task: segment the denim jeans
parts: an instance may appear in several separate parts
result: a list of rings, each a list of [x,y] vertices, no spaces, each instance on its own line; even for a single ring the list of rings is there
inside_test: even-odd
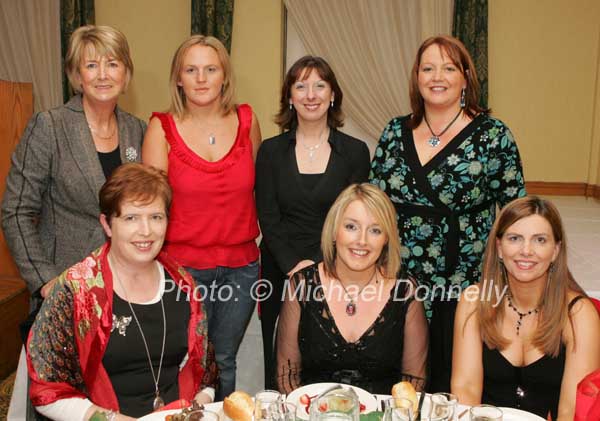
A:
[[[258,281],[259,269],[258,260],[246,266],[237,268],[219,267],[201,270],[187,267],[186,269],[193,277],[203,297],[203,304],[208,320],[208,335],[215,348],[215,358],[219,368],[220,384],[215,397],[215,401],[221,401],[235,390],[236,378],[236,356],[251,316],[254,310],[255,300],[252,294],[252,287]]]

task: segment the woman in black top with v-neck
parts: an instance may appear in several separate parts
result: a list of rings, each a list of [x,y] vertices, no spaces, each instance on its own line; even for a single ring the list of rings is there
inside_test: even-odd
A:
[[[261,244],[261,278],[268,281],[270,296],[260,303],[265,365],[265,383],[267,388],[274,388],[274,362],[273,335],[282,300],[284,282],[294,272],[321,259],[320,244],[321,231],[328,210],[341,191],[350,184],[367,181],[370,163],[369,152],[365,143],[337,130],[343,123],[341,108],[343,94],[329,65],[319,57],[306,56],[298,60],[287,73],[282,89],[280,113],[276,116],[276,121],[285,132],[262,143],[256,161],[256,197],[258,214],[263,238]]]

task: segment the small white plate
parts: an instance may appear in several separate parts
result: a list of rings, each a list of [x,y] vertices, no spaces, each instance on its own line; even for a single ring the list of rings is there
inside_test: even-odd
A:
[[[326,389],[337,384],[338,383],[314,383],[316,384],[305,385],[293,391],[287,395],[286,401],[295,404],[297,408],[297,417],[304,420],[308,420],[310,416],[306,413],[305,406],[299,402],[299,398],[303,395],[306,394],[311,397],[320,393]],[[377,400],[374,395],[361,388],[349,385],[341,385],[345,388],[352,388],[356,393],[359,398],[360,403],[364,404],[365,410],[361,412],[364,414],[377,410]]]
[[[156,412],[147,415],[138,419],[138,421],[164,421],[166,416],[176,414],[181,413],[182,409],[175,409],[173,410],[168,410]],[[203,406],[208,410],[217,413],[219,416],[220,420],[224,421],[226,418],[222,409],[223,403],[221,402],[216,402],[212,403],[206,404]]]
[[[544,419],[534,414],[528,412],[513,408],[505,407],[499,407],[503,412],[503,421],[545,421]]]

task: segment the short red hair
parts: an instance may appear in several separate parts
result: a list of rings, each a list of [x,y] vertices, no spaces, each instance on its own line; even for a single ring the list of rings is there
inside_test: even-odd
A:
[[[165,207],[165,213],[168,214],[172,198],[172,192],[165,172],[156,168],[139,163],[127,163],[118,167],[112,174],[102,187],[99,193],[100,212],[104,214],[108,221],[114,216],[119,216],[124,202],[129,201],[134,201],[146,204],[151,202],[158,198],[163,200]]]

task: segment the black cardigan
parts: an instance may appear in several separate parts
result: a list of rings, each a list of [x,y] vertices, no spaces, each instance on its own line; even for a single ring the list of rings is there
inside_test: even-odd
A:
[[[364,142],[331,128],[328,141],[331,147],[331,154],[324,174],[312,191],[307,191],[301,181],[295,154],[295,129],[264,141],[259,149],[256,164],[256,196],[258,215],[263,238],[260,249],[266,248],[275,258],[282,272],[287,273],[302,259],[320,260],[320,236],[327,212],[341,191],[349,185],[367,181],[370,165],[369,150]]]

